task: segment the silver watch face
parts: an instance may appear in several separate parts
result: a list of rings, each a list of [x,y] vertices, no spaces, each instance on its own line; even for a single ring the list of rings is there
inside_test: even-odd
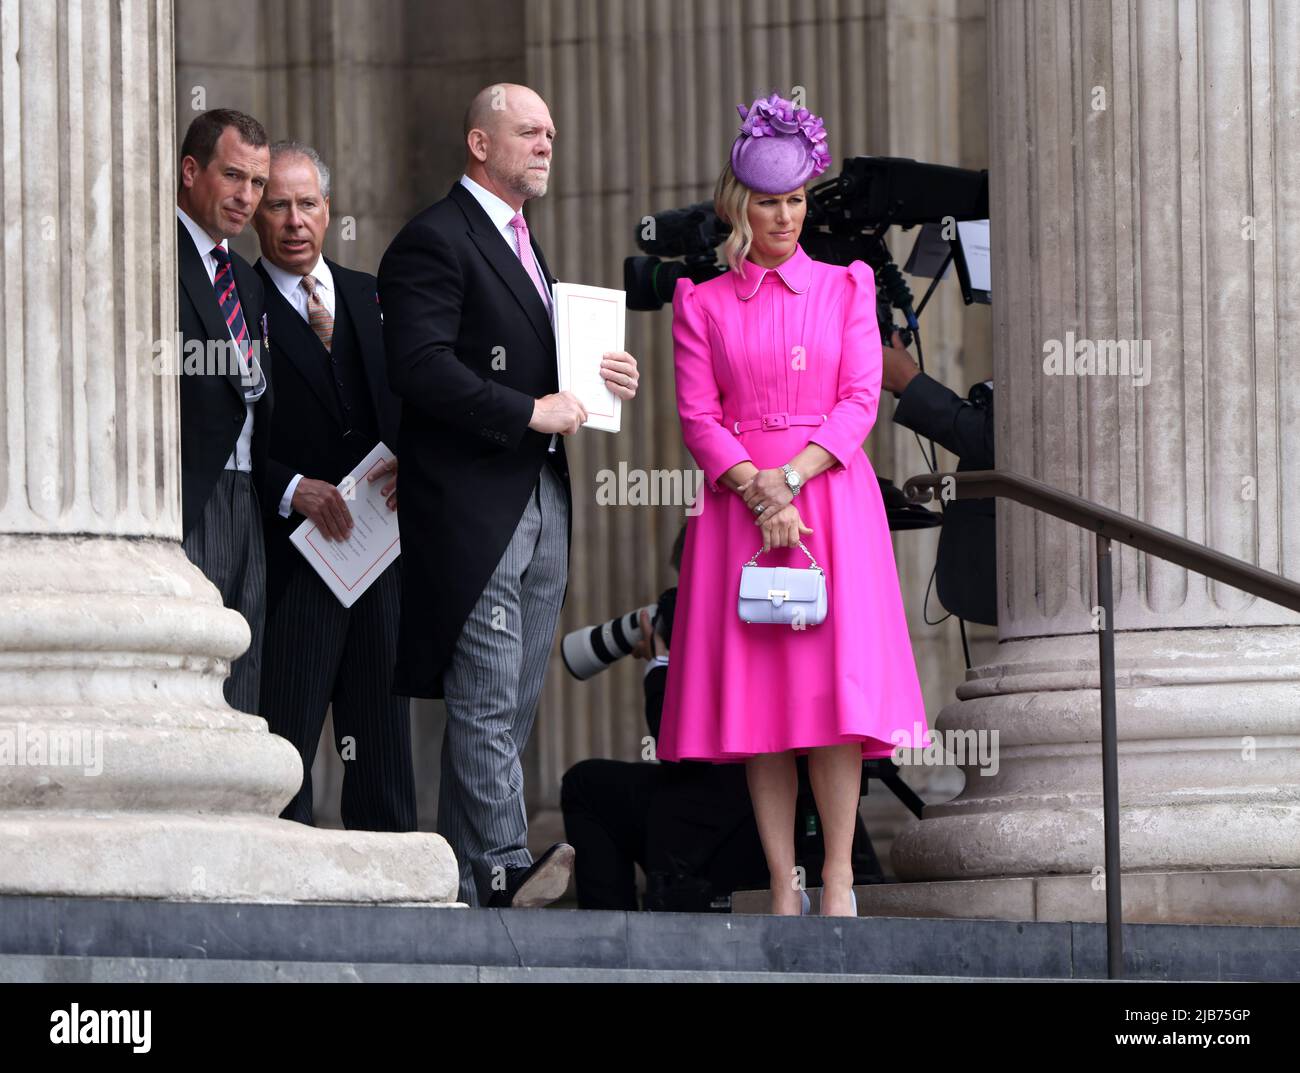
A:
[[[786,483],[794,492],[799,489],[801,482],[797,473],[793,471],[788,471],[785,476]]]

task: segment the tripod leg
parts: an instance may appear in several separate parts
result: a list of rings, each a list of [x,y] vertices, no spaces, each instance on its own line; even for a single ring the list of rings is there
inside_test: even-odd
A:
[[[880,779],[894,794],[918,819],[922,818],[922,812],[925,802],[895,773],[880,776]]]

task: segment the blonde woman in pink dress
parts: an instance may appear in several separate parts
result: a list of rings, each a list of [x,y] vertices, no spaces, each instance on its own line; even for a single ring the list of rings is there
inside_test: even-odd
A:
[[[809,909],[794,856],[796,754],[805,753],[825,841],[821,913],[836,916],[857,915],[850,855],[864,760],[927,744],[926,721],[882,498],[863,445],[876,418],[883,368],[873,273],[862,261],[839,267],[811,260],[798,243],[806,211],[806,184],[829,164],[821,120],[774,95],[739,110],[745,122],[715,191],[715,208],[733,230],[724,249],[732,269],[706,284],[679,281],[673,300],[676,394],[684,441],[705,476],[699,512],[688,520],[674,623],[674,635],[657,756],[664,760],[743,762],[770,874],[771,912],[796,915]],[[804,627],[742,622],[737,609],[740,569],[761,546],[760,566],[809,567],[800,539],[826,574],[827,617]]]

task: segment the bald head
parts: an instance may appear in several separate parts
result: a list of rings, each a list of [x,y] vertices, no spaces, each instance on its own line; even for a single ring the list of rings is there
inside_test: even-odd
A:
[[[545,101],[530,87],[508,83],[494,83],[477,92],[467,109],[464,123],[467,153],[466,174],[517,209],[529,198],[542,196],[546,192],[555,130]]]
[[[483,88],[475,95],[466,112],[464,122],[464,133],[467,138],[472,130],[479,129],[490,135],[494,133],[502,117],[514,110],[540,107],[545,112],[545,103],[535,91],[523,85],[508,83],[494,83]]]

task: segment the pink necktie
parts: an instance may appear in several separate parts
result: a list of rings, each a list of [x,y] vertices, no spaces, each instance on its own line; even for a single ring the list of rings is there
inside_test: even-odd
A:
[[[510,221],[510,225],[516,232],[519,259],[538,291],[549,314],[551,306],[548,290],[541,278],[531,247],[528,228],[522,213],[517,212]]]

